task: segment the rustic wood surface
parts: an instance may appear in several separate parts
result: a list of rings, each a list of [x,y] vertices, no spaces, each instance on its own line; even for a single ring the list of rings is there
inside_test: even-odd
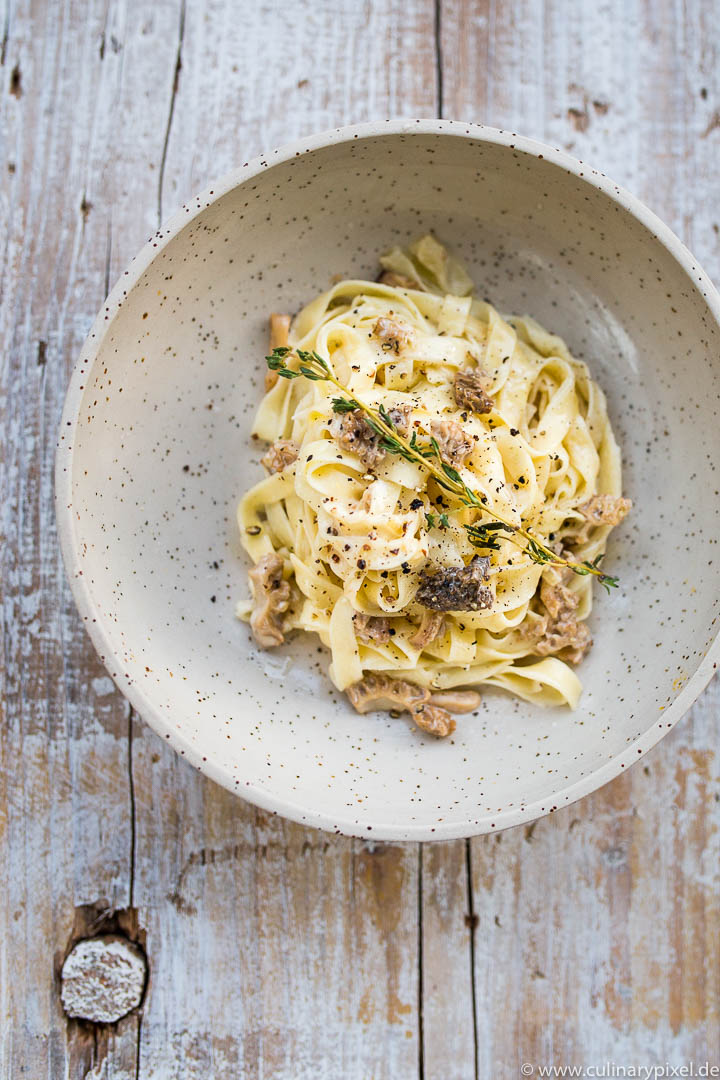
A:
[[[720,1064],[720,771],[717,726],[720,692],[715,682],[686,719],[638,767],[580,803],[525,828],[487,838],[422,847],[336,838],[265,816],[195,773],[134,717],[93,654],[64,582],[53,521],[51,461],[68,371],[109,285],[148,235],[182,200],[233,165],[305,132],[391,115],[442,115],[521,131],[566,148],[631,187],[683,237],[717,282],[720,278],[718,175],[720,136],[720,11],[715,0],[246,0],[6,0],[2,18],[0,210],[2,217],[2,572],[4,645],[0,788],[0,1076],[39,1078],[271,1078],[279,1080],[479,1080],[520,1076],[520,1065]],[[146,948],[151,975],[142,1007],[110,1029],[66,1020],[59,999],[59,969],[72,943],[85,934],[119,927]]]

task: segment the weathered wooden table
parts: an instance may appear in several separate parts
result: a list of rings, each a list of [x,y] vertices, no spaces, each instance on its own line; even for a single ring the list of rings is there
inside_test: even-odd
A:
[[[446,116],[522,131],[566,148],[631,187],[683,237],[717,281],[720,276],[718,177],[720,138],[720,13],[716,0],[287,0],[6,0],[1,50],[3,268],[2,527],[5,706],[0,779],[1,925],[2,930],[0,1072],[3,1077],[226,1078],[453,1080],[518,1077],[522,1065],[720,1064],[720,968],[718,684],[643,763],[593,796],[536,824],[497,836],[433,846],[377,845],[329,836],[265,816],[195,773],[134,717],[93,654],[64,583],[53,518],[51,463],[67,373],[109,285],[163,217],[217,174],[300,133],[387,115]],[[142,1008],[109,1029],[65,1020],[58,993],[58,968],[74,935],[119,925],[146,945],[151,976]]]

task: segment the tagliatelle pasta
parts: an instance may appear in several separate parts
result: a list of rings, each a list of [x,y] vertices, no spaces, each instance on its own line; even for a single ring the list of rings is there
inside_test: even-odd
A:
[[[244,496],[238,510],[239,534],[253,562],[253,604],[239,607],[262,645],[276,645],[293,629],[315,633],[330,651],[329,677],[363,711],[376,705],[407,709],[422,728],[446,735],[453,725],[435,726],[438,710],[478,699],[442,693],[494,685],[536,704],[576,706],[582,687],[573,667],[592,643],[584,623],[591,610],[593,573],[575,573],[562,563],[597,566],[611,528],[630,508],[621,495],[621,457],[608,420],[605,398],[584,364],[573,358],[562,340],[528,317],[502,317],[490,304],[471,297],[471,280],[431,236],[404,251],[396,250],[380,259],[386,271],[380,281],[342,280],[302,309],[278,347],[277,322],[273,342],[284,377],[273,371],[254,426],[254,435],[272,444],[264,463],[271,472]],[[357,403],[383,417],[404,446],[410,440],[436,469],[396,452]],[[524,539],[493,521],[493,514],[531,534],[558,555],[558,563],[535,561]],[[301,375],[298,353],[317,356],[336,382]],[[482,504],[469,505],[438,478],[445,473],[478,495]],[[471,528],[478,523],[491,523],[483,545]]]

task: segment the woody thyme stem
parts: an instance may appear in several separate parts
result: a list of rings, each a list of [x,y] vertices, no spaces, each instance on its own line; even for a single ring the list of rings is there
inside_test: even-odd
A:
[[[460,498],[462,504],[485,513],[497,523],[494,528],[503,532],[537,564],[565,567],[582,576],[595,575],[607,589],[617,586],[618,580],[599,569],[598,561],[578,563],[560,556],[523,526],[514,524],[496,510],[488,506],[486,497],[475,492],[465,484],[456,469],[441,460],[437,443],[433,439],[429,449],[424,452],[416,445],[415,436],[409,441],[397,431],[384,408],[375,409],[352,394],[334,375],[326,361],[315,352],[296,349],[300,369],[289,368],[286,361],[291,348],[279,347],[267,359],[268,367],[287,379],[304,377],[312,381],[325,381],[331,383],[344,394],[350,395],[347,399],[333,399],[333,408],[337,413],[358,409],[363,413],[371,427],[381,438],[382,447],[420,465],[433,475],[440,485]],[[492,525],[464,526],[472,543],[477,547],[498,548]],[[519,542],[516,536],[522,536],[527,542],[526,546]]]

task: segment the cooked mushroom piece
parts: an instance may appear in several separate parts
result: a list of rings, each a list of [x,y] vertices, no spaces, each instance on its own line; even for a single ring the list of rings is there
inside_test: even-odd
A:
[[[379,341],[383,350],[398,354],[412,342],[412,332],[406,327],[389,318],[381,317],[376,320],[372,333]]]
[[[408,434],[410,426],[410,419],[412,412],[412,407],[407,404],[401,404],[388,409],[388,415],[394,428],[402,437]]]
[[[494,402],[491,396],[487,393],[485,388],[489,383],[488,377],[483,371],[466,369],[457,371],[454,378],[454,394],[456,402],[459,408],[468,410],[480,414],[490,413],[494,407]]]
[[[430,702],[420,704],[413,713],[413,718],[417,726],[427,733],[439,738],[446,737],[454,732],[456,725],[455,721],[448,711],[441,707],[434,705]]]
[[[410,711],[424,701],[429,700],[429,692],[415,684],[379,674],[367,674],[363,679],[347,688],[346,693],[356,711],[364,714],[374,710],[387,711],[395,710],[402,711]]]
[[[546,615],[536,625],[532,636],[534,651],[541,656],[557,655],[575,665],[582,661],[593,643],[592,637],[585,623],[579,622],[573,617],[566,619],[552,620]]]
[[[440,636],[444,629],[445,617],[443,613],[426,609],[423,613],[421,622],[414,634],[410,637],[409,642],[412,646],[421,649]]]
[[[431,434],[437,442],[442,460],[447,464],[457,468],[463,467],[474,447],[473,441],[465,432],[461,426],[454,421],[449,420],[445,421],[432,421],[431,426]]]
[[[423,730],[438,737],[445,737],[455,731],[455,722],[449,712],[443,708],[432,704],[430,691],[412,683],[379,674],[368,674],[359,682],[349,687],[346,691],[348,698],[358,713],[366,713],[378,710],[409,712],[415,723]]]
[[[579,597],[560,580],[552,581],[543,577],[540,590],[542,617],[525,630],[525,636],[532,641],[535,652],[540,656],[557,655],[570,663],[577,664],[583,659],[593,642],[592,637],[585,623],[578,620],[575,614],[579,601]]]
[[[559,571],[549,571],[542,577],[540,585],[540,598],[544,607],[551,618],[556,619],[565,616],[576,609],[579,603],[579,596],[566,586],[567,578],[572,574],[571,570]],[[552,572],[552,580],[548,575]]]
[[[379,437],[366,421],[360,409],[356,409],[333,417],[330,423],[331,432],[341,448],[358,456],[363,467],[368,470],[373,469],[385,456],[385,450],[379,446]]]
[[[620,523],[627,515],[632,507],[632,501],[627,498],[603,494],[594,496],[576,508],[586,520],[579,531],[574,535],[567,538],[566,542],[577,545],[586,543],[595,527],[606,525],[613,527]]]
[[[270,315],[270,341],[269,339],[270,352],[279,347],[288,347],[289,331],[291,320],[290,315],[274,313]],[[267,370],[265,377],[265,391],[267,392],[274,387],[278,380],[279,376],[278,372],[273,370]]]
[[[491,608],[493,603],[493,595],[491,590],[483,584],[488,578],[490,559],[486,556],[475,556],[467,566],[457,567],[443,567],[430,564],[421,572],[420,584],[415,599],[424,606],[438,612],[461,611],[477,611]]]
[[[380,437],[368,423],[360,409],[354,409],[332,419],[330,429],[341,448],[357,454],[364,468],[370,470],[385,458],[387,452],[380,445]],[[395,428],[402,436],[408,432],[411,409],[409,405],[403,404],[388,410],[388,415]]]
[[[585,518],[594,524],[607,524],[614,526],[621,522],[632,507],[632,501],[627,498],[605,494],[594,496],[578,508]]]
[[[402,274],[392,271],[384,271],[378,279],[378,282],[389,286],[406,289],[425,291],[420,282]]]
[[[385,644],[389,642],[391,637],[391,623],[389,619],[383,616],[371,616],[360,612],[353,614],[353,622],[356,639],[361,642],[367,644],[375,643],[380,644]]]
[[[469,690],[453,690],[432,691],[429,704],[441,707],[453,713],[471,713],[479,707],[481,700],[479,692]]]
[[[282,615],[288,610],[291,593],[289,583],[283,579],[283,559],[274,552],[265,556],[248,572],[254,599],[254,606],[250,621],[251,629],[258,644],[264,648],[271,648],[282,644],[284,640]]]
[[[282,472],[285,468],[294,462],[298,458],[299,448],[293,441],[281,439],[274,442],[261,460],[261,463],[272,473]]]

